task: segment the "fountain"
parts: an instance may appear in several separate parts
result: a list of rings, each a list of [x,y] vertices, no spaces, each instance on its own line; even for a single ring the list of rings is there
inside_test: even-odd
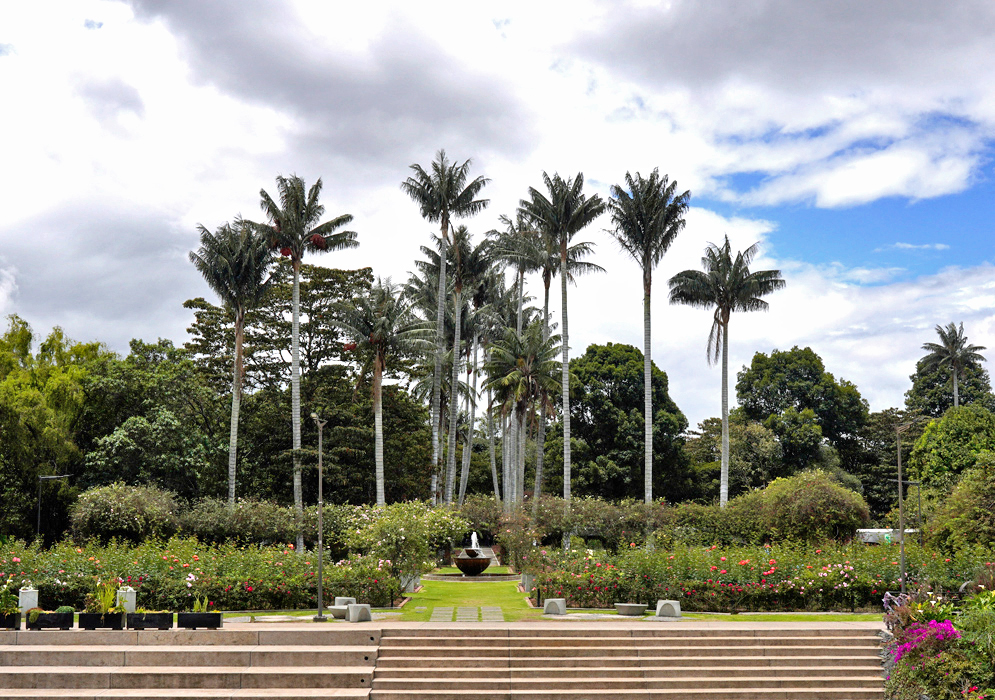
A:
[[[453,563],[460,570],[464,576],[479,576],[490,564],[490,558],[482,556],[476,531],[471,534],[471,546],[462,550],[463,551],[453,557]]]

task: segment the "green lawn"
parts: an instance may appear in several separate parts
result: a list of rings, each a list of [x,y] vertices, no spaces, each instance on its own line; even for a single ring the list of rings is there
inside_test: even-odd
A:
[[[411,595],[411,600],[402,608],[403,614],[402,619],[406,621],[428,621],[433,607],[490,606],[501,606],[506,621],[540,618],[543,612],[529,607],[525,601],[525,595],[517,590],[518,583],[512,581],[486,582],[442,581],[428,581],[422,580],[422,591]],[[424,612],[416,612],[417,607],[427,607]]]

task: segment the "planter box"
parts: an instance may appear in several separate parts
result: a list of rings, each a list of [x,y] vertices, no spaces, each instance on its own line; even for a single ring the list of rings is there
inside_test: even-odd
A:
[[[164,613],[127,613],[127,628],[138,630],[152,629],[167,630],[173,628],[173,613],[168,612]]]
[[[179,612],[177,615],[177,628],[194,629],[202,628],[215,629],[221,628],[223,624],[223,614],[218,612],[207,612],[203,613],[185,612]]]
[[[125,613],[91,613],[79,612],[78,628],[88,630],[103,629],[120,630],[124,629]]]
[[[28,616],[26,620],[26,629],[31,630],[37,630],[49,628],[68,630],[72,628],[74,623],[74,613],[40,613],[33,623]]]
[[[11,613],[13,614],[0,615],[0,629],[4,629],[13,630],[20,629],[21,617],[21,613]]]

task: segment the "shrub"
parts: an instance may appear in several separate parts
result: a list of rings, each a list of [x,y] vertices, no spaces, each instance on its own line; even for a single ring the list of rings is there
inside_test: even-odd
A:
[[[130,486],[119,482],[106,486],[92,488],[82,493],[70,510],[71,528],[74,537],[79,541],[94,540],[106,542],[114,538],[137,543],[147,539],[167,539],[177,531],[179,524],[176,514],[177,506],[172,493],[150,486]]]
[[[948,498],[934,517],[930,527],[930,539],[935,546],[951,551],[973,544],[995,548],[995,454],[985,451],[978,459],[977,465],[964,473]]]
[[[786,540],[816,542],[827,540],[851,540],[858,528],[869,523],[869,507],[861,496],[837,484],[823,471],[815,470],[801,473],[789,478],[776,479],[763,492],[763,526],[773,540]]]
[[[293,509],[272,502],[241,499],[234,504],[218,499],[207,498],[197,502],[179,518],[183,532],[196,537],[203,542],[223,543],[227,541],[264,544],[290,542],[296,540],[296,527]]]

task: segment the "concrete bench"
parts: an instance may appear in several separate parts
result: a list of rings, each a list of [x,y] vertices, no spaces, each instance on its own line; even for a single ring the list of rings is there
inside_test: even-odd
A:
[[[348,605],[337,605],[333,606],[329,606],[328,610],[332,617],[336,619],[346,619],[348,609]]]
[[[562,598],[552,598],[546,600],[544,606],[544,614],[555,615],[566,615],[566,600]]]
[[[644,614],[647,608],[647,604],[616,603],[615,607],[618,615],[625,616],[640,616]]]
[[[681,617],[681,610],[679,601],[675,600],[658,600],[657,604],[656,613],[656,617],[679,618]]]
[[[369,604],[350,604],[347,606],[347,615],[346,619],[350,622],[355,622],[372,621],[371,608]]]
[[[343,606],[351,604],[356,604],[357,600],[353,597],[334,597],[334,606]]]

